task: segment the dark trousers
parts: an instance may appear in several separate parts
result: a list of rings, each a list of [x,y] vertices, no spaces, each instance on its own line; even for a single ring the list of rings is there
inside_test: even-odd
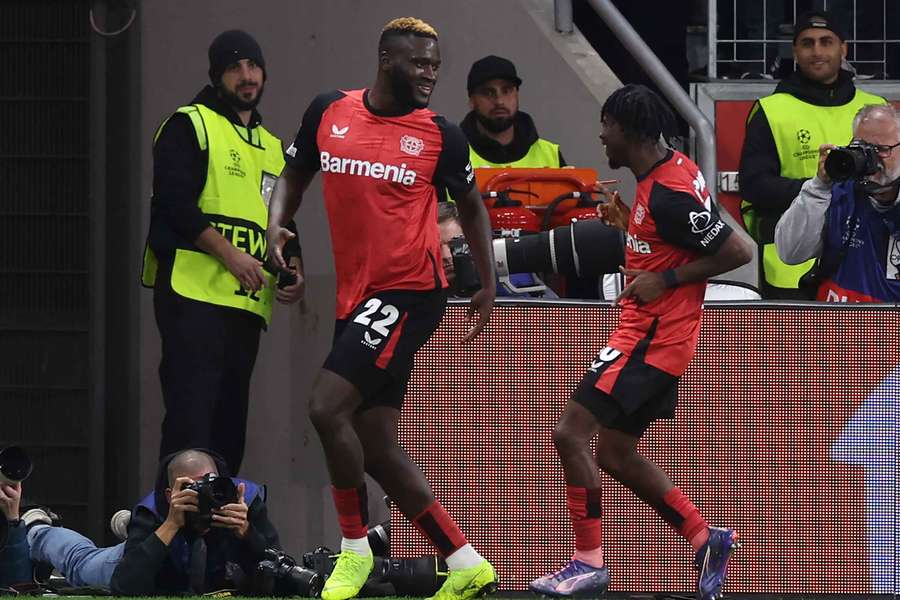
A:
[[[160,457],[188,448],[207,448],[220,454],[226,461],[233,476],[238,473],[244,453],[250,381],[258,349],[262,319],[248,312],[191,300],[178,296],[167,285],[158,283],[154,293],[154,311],[162,342],[162,356],[159,373],[166,412],[162,426]]]

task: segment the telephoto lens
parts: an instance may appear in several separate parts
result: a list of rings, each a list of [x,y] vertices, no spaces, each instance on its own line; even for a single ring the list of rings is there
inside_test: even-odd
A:
[[[9,446],[0,450],[0,482],[13,485],[22,481],[28,477],[31,473],[33,468],[33,463],[25,451],[21,447],[15,446]]]
[[[0,450],[0,483],[4,483],[10,485],[14,485],[26,479],[31,473],[33,468],[33,464],[30,458],[22,448],[17,446],[8,446]],[[5,548],[8,540],[9,530],[8,520],[0,515],[0,552]]]
[[[367,536],[369,544],[374,556],[386,557],[390,556],[390,522],[389,520],[370,528]]]
[[[375,580],[382,583],[390,583],[396,596],[428,597],[434,595],[443,584],[446,578],[447,567],[443,560],[436,556],[424,556],[419,558],[409,558],[377,559],[370,581]]]
[[[503,238],[494,240],[493,244],[497,273],[502,283],[509,286],[509,274],[536,272],[550,272],[579,277],[589,277],[618,272],[619,266],[624,264],[624,237],[621,231],[603,224],[600,220],[584,220],[537,234],[518,238]]]

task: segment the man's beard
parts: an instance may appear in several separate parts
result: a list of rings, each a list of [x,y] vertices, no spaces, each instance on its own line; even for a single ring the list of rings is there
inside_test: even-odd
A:
[[[514,117],[512,116],[497,118],[481,115],[483,114],[476,112],[475,115],[478,122],[484,129],[491,133],[497,134],[505,132],[514,125]]]
[[[239,112],[254,110],[261,100],[264,90],[264,84],[260,84],[258,88],[257,93],[253,100],[249,101],[246,101],[239,97],[239,92],[236,91],[232,93],[223,86],[219,86],[220,92],[225,102]]]
[[[414,86],[399,69],[395,68],[389,71],[389,81],[392,94],[396,102],[404,106],[410,107],[414,109],[420,109],[428,106],[429,100],[421,101],[415,98],[414,93]]]
[[[898,196],[898,184],[900,184],[900,162],[898,162],[890,173],[882,168],[875,174],[869,177],[867,183],[868,190],[871,195],[873,202],[873,206],[878,210],[885,210],[897,204],[900,199]]]

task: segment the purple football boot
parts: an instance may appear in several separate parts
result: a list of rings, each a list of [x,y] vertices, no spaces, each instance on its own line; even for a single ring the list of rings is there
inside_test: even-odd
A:
[[[696,596],[698,600],[718,600],[722,598],[722,589],[726,580],[726,572],[729,560],[733,552],[739,545],[737,541],[738,535],[734,530],[723,528],[709,527],[709,538],[705,545],[698,550],[694,562],[695,569],[699,571]]]
[[[608,567],[597,568],[573,558],[562,569],[533,581],[529,584],[529,588],[533,593],[551,597],[574,598],[595,598],[605,594],[610,580]]]

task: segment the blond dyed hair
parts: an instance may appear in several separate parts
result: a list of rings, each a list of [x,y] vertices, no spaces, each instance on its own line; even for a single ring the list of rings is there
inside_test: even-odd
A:
[[[421,37],[428,37],[437,40],[438,35],[435,29],[428,23],[416,17],[401,17],[390,21],[382,28],[381,37],[382,42],[387,36],[411,34]]]

